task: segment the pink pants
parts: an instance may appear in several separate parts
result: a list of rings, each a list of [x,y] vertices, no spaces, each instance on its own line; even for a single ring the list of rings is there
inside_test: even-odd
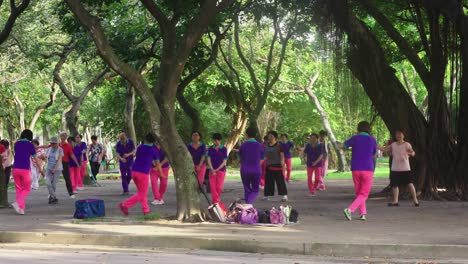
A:
[[[203,162],[203,164],[196,173],[197,173],[197,178],[200,184],[203,184],[204,182],[205,175],[206,171],[206,166]]]
[[[210,187],[212,198],[212,203],[218,203],[220,202],[220,198],[223,188],[226,172],[227,171],[218,171],[214,173],[210,172],[209,179],[210,183]]]
[[[122,203],[125,207],[129,208],[133,207],[136,203],[140,202],[142,207],[142,210],[144,214],[148,214],[150,212],[150,208],[149,208],[147,199],[149,180],[149,175],[140,172],[132,171],[132,178],[135,184],[138,192],[126,200]]]
[[[313,194],[315,193],[315,190],[318,186],[321,181],[322,169],[321,167],[307,167],[308,185],[310,193]],[[314,182],[312,179],[313,173],[314,175]]]
[[[159,170],[152,168],[150,171],[150,177],[152,190],[154,197],[154,199],[159,201],[163,200],[167,187],[169,170],[169,167],[165,168],[162,168],[163,174],[162,176],[159,171]],[[160,181],[159,188],[158,187],[158,180]]]
[[[328,164],[329,166],[328,158],[324,158],[322,161],[321,179],[321,183],[320,181],[319,187],[321,190],[325,190],[326,188],[325,183],[324,185],[324,180],[328,172]]]
[[[69,167],[70,178],[72,186],[72,191],[75,192],[76,192],[77,187],[79,182],[81,178],[81,167]]]
[[[261,173],[260,186],[264,187],[263,186],[265,185],[266,169],[266,162],[264,159],[261,164],[262,174]]]
[[[283,172],[283,174],[285,178],[285,179],[288,183],[290,181],[290,177],[292,169],[292,159],[290,158],[285,158],[285,161],[286,167]]]
[[[367,214],[366,205],[366,201],[371,190],[374,171],[352,171],[352,175],[355,188],[356,196],[355,200],[351,204],[348,208],[354,213],[358,207],[362,216]]]
[[[15,184],[16,192],[16,203],[18,204],[19,208],[24,210],[25,208],[25,201],[31,190],[31,171],[28,169],[19,169],[15,168],[14,170],[13,168],[13,176]]]
[[[87,167],[87,161],[83,161],[83,163],[80,169],[80,174],[79,181],[77,183],[77,187],[84,187],[83,183],[84,177],[86,173]]]

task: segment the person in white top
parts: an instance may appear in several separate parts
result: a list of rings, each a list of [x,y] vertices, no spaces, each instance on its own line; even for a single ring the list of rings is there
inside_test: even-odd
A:
[[[405,138],[404,133],[400,130],[396,130],[395,135],[396,141],[389,145],[388,146],[379,148],[380,150],[385,151],[389,151],[392,153],[393,161],[391,166],[390,177],[390,184],[392,188],[393,192],[393,202],[388,204],[388,206],[398,206],[399,192],[399,185],[407,184],[413,200],[414,205],[417,207],[419,206],[419,202],[417,198],[416,191],[413,183],[414,179],[413,175],[410,168],[409,157],[415,157],[415,152],[410,144],[403,139]]]

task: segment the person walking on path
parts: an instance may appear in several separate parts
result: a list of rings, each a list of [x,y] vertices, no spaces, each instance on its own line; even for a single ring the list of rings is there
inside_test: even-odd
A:
[[[62,173],[63,168],[62,163],[62,159],[64,155],[63,149],[58,146],[58,141],[57,137],[52,137],[50,140],[50,144],[51,146],[47,149],[45,153],[47,161],[45,177],[49,194],[49,198],[48,203],[51,204],[55,204],[59,201],[56,196],[56,188],[58,181],[59,177]]]
[[[267,133],[268,137],[268,143],[265,148],[266,164],[266,172],[264,194],[264,199],[268,201],[270,196],[274,196],[275,190],[275,182],[278,189],[278,194],[283,196],[281,201],[287,201],[287,190],[285,180],[283,174],[283,169],[285,165],[284,160],[284,153],[281,147],[277,141],[278,135],[276,131],[270,131]]]
[[[209,177],[210,187],[212,198],[212,204],[220,203],[220,199],[223,189],[226,172],[227,153],[227,149],[221,144],[222,136],[219,132],[212,135],[213,143],[214,143],[208,150],[207,159],[210,171]]]
[[[315,191],[318,187],[321,182],[322,172],[322,162],[324,154],[324,146],[318,143],[318,134],[312,134],[308,137],[309,143],[305,146],[304,151],[306,155],[307,174],[308,178],[309,196],[315,196]]]
[[[82,159],[81,158],[80,177],[77,179],[79,180],[77,183],[77,190],[84,190],[84,186],[83,183],[87,168],[88,159],[87,158],[87,144],[83,141],[82,140],[82,135],[80,134],[78,134],[75,139],[76,139],[76,144],[80,147],[82,151],[81,155]]]
[[[73,162],[78,163],[78,161],[76,157],[73,153],[73,149],[71,145],[67,143],[67,133],[65,132],[61,132],[60,135],[60,141],[59,145],[62,149],[64,153],[64,155],[62,159],[62,168],[63,166],[62,174],[63,174],[67,190],[70,196],[70,198],[74,199],[75,195],[73,191],[73,188],[70,176],[70,170],[69,166],[70,160],[75,161]]]
[[[21,215],[25,215],[25,202],[31,190],[31,156],[38,162],[36,155],[36,150],[34,146],[31,142],[33,138],[33,132],[28,129],[22,131],[20,138],[14,145],[14,154],[13,175],[15,183],[16,195],[16,201],[11,204],[16,213]],[[42,170],[39,171],[42,173]]]
[[[116,150],[117,156],[119,160],[119,165],[121,176],[123,192],[122,195],[129,195],[129,185],[132,179],[132,175],[131,171],[134,160],[134,156],[136,151],[135,145],[132,139],[128,138],[123,131],[119,136],[119,140],[116,145]]]
[[[8,140],[4,139],[0,141],[0,145],[4,147],[5,151],[0,150],[0,155],[2,158],[2,163],[4,170],[5,174],[6,186],[8,187],[10,180],[12,168],[12,155],[10,147],[10,144]]]
[[[200,185],[203,184],[206,171],[205,157],[206,157],[207,152],[206,145],[204,144],[200,141],[201,137],[201,133],[197,131],[193,131],[191,135],[192,137],[192,142],[188,144],[187,143],[187,148],[191,155],[194,164],[194,168]]]
[[[362,121],[358,124],[357,131],[358,129],[358,134],[350,138],[342,144],[337,142],[338,147],[344,149],[352,148],[351,168],[353,180],[355,188],[356,198],[343,212],[347,220],[352,220],[352,214],[359,208],[361,216],[360,215],[360,220],[366,220],[367,210],[366,205],[366,201],[371,190],[375,166],[374,165],[374,157],[377,152],[377,144],[375,139],[370,135],[371,127],[367,121]]]
[[[41,177],[41,171],[43,171],[43,159],[42,161],[43,155],[43,150],[40,146],[40,144],[38,140],[33,138],[32,143],[34,146],[36,151],[36,155],[37,159],[35,158],[31,158],[31,176],[32,178],[31,189],[36,190],[40,189],[39,188],[39,181]]]
[[[76,157],[76,161],[72,159],[69,164],[70,176],[72,187],[73,193],[76,193],[78,189],[78,185],[81,177],[81,163],[83,159],[82,156],[82,151],[81,146],[78,145],[75,140],[75,137],[69,137],[68,139],[68,143],[72,146],[72,150],[75,157]]]
[[[322,166],[321,180],[318,187],[318,190],[323,191],[321,190],[326,190],[326,187],[324,182],[326,177],[328,173],[329,161],[331,161],[334,165],[334,161],[332,153],[331,145],[327,141],[327,137],[328,135],[326,131],[322,130],[319,133],[319,145],[320,143],[323,147],[324,151],[323,153]]]
[[[262,169],[261,164],[264,159],[264,146],[260,143],[255,140],[257,135],[255,127],[250,127],[246,129],[247,141],[241,144],[238,154],[240,159],[240,169],[241,179],[243,184],[244,190],[244,197],[247,204],[253,204],[257,197],[259,192],[259,188],[260,180],[262,173]]]
[[[289,142],[287,134],[282,134],[281,137],[281,141],[279,142],[284,153],[285,159],[285,168],[283,172],[283,174],[287,183],[289,183],[292,169],[292,158],[291,149],[294,149],[294,145],[290,140]]]
[[[260,188],[263,189],[264,189],[265,184],[266,170],[266,161],[264,158],[261,163],[261,167],[262,171],[260,182]],[[268,143],[268,135],[265,135],[263,138],[262,146],[265,148]]]
[[[129,208],[133,207],[136,203],[140,202],[142,207],[143,214],[146,215],[150,213],[150,209],[148,205],[147,197],[149,180],[150,169],[155,163],[159,161],[160,157],[158,156],[158,152],[154,144],[156,141],[155,136],[151,133],[146,135],[144,144],[139,145],[136,151],[136,158],[134,163],[132,166],[132,177],[137,189],[137,193],[132,196],[123,202],[118,205],[120,209],[124,215],[129,215]]]
[[[390,184],[392,188],[393,194],[393,202],[389,203],[388,202],[388,206],[399,206],[399,185],[407,185],[412,197],[414,205],[419,208],[419,203],[414,185],[414,178],[411,169],[409,161],[409,157],[414,157],[416,153],[413,149],[410,143],[406,142],[404,134],[401,130],[396,130],[395,135],[396,141],[385,147],[380,148],[381,151],[391,151],[393,158],[393,162],[391,166],[390,177]]]
[[[151,185],[154,198],[152,202],[153,205],[164,205],[164,195],[166,191],[167,187],[169,172],[170,167],[169,162],[164,151],[160,145],[155,145],[159,155],[159,159],[156,165],[150,171]],[[159,185],[158,183],[159,180]]]
[[[92,143],[89,146],[89,158],[91,170],[91,175],[90,175],[95,186],[97,183],[97,175],[98,175],[102,160],[103,160],[104,150],[102,144],[98,143],[96,135],[92,135],[91,138]]]

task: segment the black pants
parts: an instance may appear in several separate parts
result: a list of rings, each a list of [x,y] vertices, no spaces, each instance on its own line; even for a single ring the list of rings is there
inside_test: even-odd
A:
[[[8,186],[10,179],[12,168],[12,166],[11,166],[4,168],[4,169],[6,184],[7,189],[8,187]]]
[[[92,161],[90,162],[91,170],[92,175],[91,176],[93,181],[96,182],[97,182],[97,174],[99,173],[100,165],[102,165],[98,162],[95,162]]]
[[[274,196],[275,190],[275,181],[277,186],[279,195],[287,195],[287,190],[282,170],[278,170],[278,168],[275,168],[275,170],[271,170],[268,166],[266,169],[265,184],[264,192],[264,196]]]
[[[72,185],[70,177],[69,166],[69,162],[62,162],[63,166],[63,170],[62,173],[64,177],[65,182],[67,190],[69,194],[70,195],[74,194],[73,193]]]

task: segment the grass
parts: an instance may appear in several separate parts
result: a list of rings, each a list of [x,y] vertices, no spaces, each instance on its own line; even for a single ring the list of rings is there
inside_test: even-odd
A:
[[[292,179],[307,179],[306,166],[305,164],[301,164],[300,158],[292,158],[292,165],[293,169],[291,175]],[[377,166],[374,175],[375,178],[387,178],[389,175],[389,162],[387,158],[377,159]],[[351,179],[352,175],[350,171],[344,172],[337,172],[332,170],[327,174],[327,179]],[[229,167],[228,165],[226,179],[239,180],[240,178],[239,168]],[[120,179],[120,174],[116,173],[111,173],[109,174],[102,174],[98,175],[98,179],[103,180],[116,180]]]
[[[136,219],[139,221],[153,221],[158,220],[160,219],[160,215],[156,213],[149,213],[151,214],[137,216]]]

